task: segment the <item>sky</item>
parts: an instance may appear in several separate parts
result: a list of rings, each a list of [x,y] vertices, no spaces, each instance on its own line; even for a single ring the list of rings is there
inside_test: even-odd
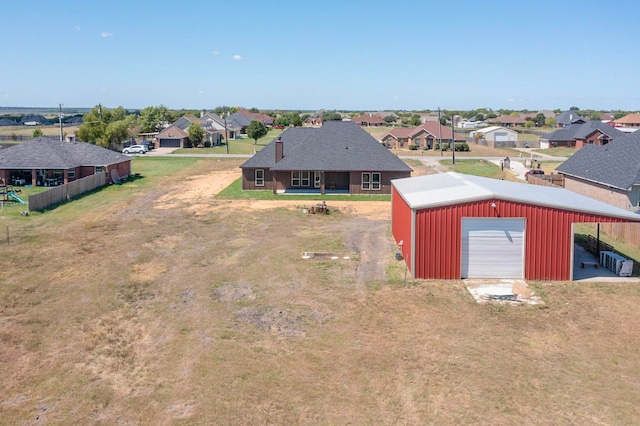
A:
[[[4,59],[0,68],[0,107],[92,107],[96,105],[134,109],[163,105],[171,109],[212,109],[220,105],[262,109],[371,111],[378,110],[469,110],[478,108],[528,110],[555,109],[640,110],[640,3],[635,0],[598,1],[540,0],[534,2],[491,0],[325,1],[253,0],[235,1],[95,0],[28,0],[5,2],[0,9],[0,38]]]

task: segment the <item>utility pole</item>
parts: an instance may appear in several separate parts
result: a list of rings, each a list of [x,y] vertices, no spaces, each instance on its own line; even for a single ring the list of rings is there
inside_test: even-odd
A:
[[[438,116],[439,136],[439,144],[441,156],[443,156],[442,141],[442,132],[441,115],[441,111],[439,106],[438,109]]]
[[[454,115],[452,114],[451,126],[452,136],[452,164],[455,165],[455,143],[454,124]]]
[[[59,104],[59,121],[60,137],[60,141],[63,142],[63,133],[62,120],[63,116],[62,109],[62,104]]]
[[[226,154],[229,154],[229,144],[227,128],[227,123],[228,111],[227,111],[224,116],[225,137],[226,150]]]

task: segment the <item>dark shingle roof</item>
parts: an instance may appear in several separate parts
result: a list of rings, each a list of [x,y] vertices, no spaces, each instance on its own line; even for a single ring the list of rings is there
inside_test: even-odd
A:
[[[583,119],[576,111],[570,110],[569,111],[565,111],[559,114],[555,118],[556,122],[562,125],[567,126],[573,123],[575,123]]]
[[[68,169],[83,166],[101,166],[115,164],[130,160],[129,156],[91,144],[83,142],[61,142],[57,140],[46,138],[36,138],[10,147],[0,151],[0,169]]]
[[[593,120],[585,123],[576,123],[564,128],[559,129],[555,131],[542,136],[542,138],[551,141],[566,141],[585,138],[595,131],[598,130],[612,139],[623,137],[625,133],[607,124],[597,120]]]
[[[295,170],[350,171],[411,171],[411,168],[390,152],[372,136],[355,123],[349,122],[330,121],[325,123],[319,128],[291,128],[282,133],[283,148],[284,156],[279,162],[275,164],[275,140],[268,145],[240,167],[249,168],[261,167],[284,171]]]
[[[603,146],[587,145],[575,153],[556,169],[559,173],[625,190],[629,190],[631,186],[640,184],[640,131],[623,136]]]

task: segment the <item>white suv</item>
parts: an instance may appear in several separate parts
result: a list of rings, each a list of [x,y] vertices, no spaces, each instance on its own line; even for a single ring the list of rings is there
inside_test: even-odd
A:
[[[132,145],[132,146],[124,148],[122,152],[122,153],[127,154],[132,154],[136,153],[141,154],[145,154],[146,150],[144,146],[140,145]]]

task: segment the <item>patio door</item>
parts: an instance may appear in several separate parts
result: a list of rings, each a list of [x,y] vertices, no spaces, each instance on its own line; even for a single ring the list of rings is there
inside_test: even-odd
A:
[[[320,188],[321,186],[321,172],[319,171],[314,171],[314,188]]]

